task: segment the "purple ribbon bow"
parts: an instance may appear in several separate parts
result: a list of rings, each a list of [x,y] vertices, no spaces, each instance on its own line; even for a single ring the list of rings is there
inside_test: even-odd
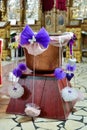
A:
[[[73,36],[69,41],[70,53],[72,56],[72,47],[75,41],[76,39],[77,41],[76,35],[75,37],[75,33]]]
[[[44,27],[40,29],[38,33],[36,34],[35,35],[33,31],[27,24],[21,33],[20,38],[20,44],[23,45],[33,43],[35,42],[40,44],[45,48],[47,48],[49,44],[50,40],[49,34],[48,33],[45,29]]]

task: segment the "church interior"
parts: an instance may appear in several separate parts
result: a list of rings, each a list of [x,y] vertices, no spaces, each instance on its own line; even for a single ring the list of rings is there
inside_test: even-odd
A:
[[[87,80],[87,17],[87,0],[24,0],[0,0],[0,130],[87,130]]]

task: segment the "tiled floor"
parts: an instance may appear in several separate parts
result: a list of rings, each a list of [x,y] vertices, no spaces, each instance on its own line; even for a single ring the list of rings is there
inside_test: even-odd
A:
[[[0,100],[0,130],[87,130],[87,58],[83,59],[82,63],[77,63],[77,68],[75,72],[75,83],[73,79],[71,81],[72,86],[73,86],[80,90],[84,95],[84,100],[80,101],[77,102],[74,107],[75,109],[75,111],[70,113],[67,120],[64,121],[56,119],[52,119],[40,118],[39,117],[34,119],[29,117],[18,115],[10,114],[6,114],[6,108],[9,102],[9,97],[5,95],[6,89],[7,91],[7,84],[9,87],[8,76],[7,72],[13,68],[13,64],[10,64],[10,68],[6,68],[6,65],[5,67],[3,62],[3,66],[4,75],[3,80],[3,85],[4,95],[2,94],[1,93]],[[7,79],[7,83],[6,81]]]

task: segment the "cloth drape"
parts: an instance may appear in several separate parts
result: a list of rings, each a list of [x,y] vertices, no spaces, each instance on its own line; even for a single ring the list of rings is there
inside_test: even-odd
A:
[[[56,0],[56,8],[63,11],[65,10],[66,12],[66,0]]]
[[[65,11],[64,10],[66,11],[66,0],[41,0],[42,6],[42,8],[43,12],[48,11],[50,11],[54,6],[54,2],[55,4],[56,8],[57,9]],[[56,1],[57,2],[55,2],[55,1]]]
[[[41,0],[43,13],[45,11],[49,11],[53,8],[54,4],[54,0]]]

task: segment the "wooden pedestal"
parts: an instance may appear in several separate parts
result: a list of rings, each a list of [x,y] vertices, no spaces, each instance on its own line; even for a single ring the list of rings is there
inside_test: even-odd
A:
[[[58,119],[63,120],[67,118],[69,114],[72,110],[73,106],[75,103],[76,102],[64,102],[64,101],[61,96],[61,91],[65,86],[66,88],[66,79],[59,80],[59,81],[55,79],[54,75],[52,74],[40,74],[35,76],[33,80],[33,77],[31,73],[31,75],[27,75],[27,76],[20,79],[19,82],[24,88],[25,92],[23,96],[19,99],[10,99],[10,101],[6,112],[9,113],[20,114],[25,115],[24,111],[26,103],[31,103],[32,101],[32,91],[33,81],[34,81],[35,86],[34,84],[35,91],[34,96],[34,103],[40,107],[41,111],[40,117],[55,119]]]

